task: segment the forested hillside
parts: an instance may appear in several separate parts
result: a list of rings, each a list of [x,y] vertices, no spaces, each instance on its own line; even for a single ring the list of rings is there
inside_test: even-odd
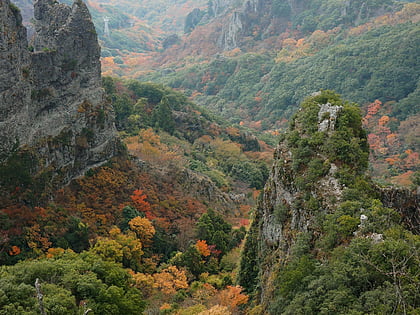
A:
[[[145,68],[149,73],[141,75],[140,79],[161,82],[185,91],[200,104],[235,122],[264,130],[284,130],[291,115],[296,110],[297,104],[310,94],[321,89],[331,89],[361,104],[365,114],[369,117],[369,104],[376,102],[384,103],[382,114],[366,125],[371,135],[369,139],[374,148],[379,146],[381,154],[377,150],[371,155],[372,173],[383,180],[406,185],[411,182],[410,178],[417,169],[419,144],[407,139],[418,138],[419,86],[419,31],[420,4],[414,3],[393,3],[384,1],[376,3],[367,11],[372,15],[361,18],[360,7],[347,7],[345,16],[334,9],[333,2],[312,4],[311,8],[299,8],[299,14],[290,13],[287,27],[276,34],[262,34],[263,29],[246,35],[244,26],[236,32],[236,47],[221,51],[216,33],[223,30],[215,26],[216,21],[197,28],[186,38],[184,45],[176,45],[164,52],[163,71],[152,71]],[[301,16],[312,15],[320,7],[325,8],[310,28]],[[375,127],[383,116],[388,116],[385,134]],[[403,160],[407,153],[414,164],[401,162],[393,163],[395,159]],[[248,21],[244,8],[241,22]],[[131,70],[122,75],[132,75]],[[112,63],[105,68],[113,69]],[[408,131],[406,125],[414,127]]]
[[[419,117],[420,1],[264,0],[15,0],[0,0],[0,221],[0,315],[100,314],[109,315],[167,314],[180,315],[353,314],[420,314]]]
[[[74,314],[91,309],[94,314],[138,314],[144,312],[200,312],[214,307],[225,314],[236,312],[239,305],[245,304],[248,298],[235,283],[240,252],[239,246],[245,235],[249,220],[249,213],[268,176],[268,165],[272,155],[271,147],[242,127],[233,127],[222,119],[214,117],[188,99],[181,93],[161,85],[130,80],[126,81],[107,77],[103,79],[107,100],[115,107],[116,126],[127,148],[121,147],[118,155],[101,167],[91,169],[68,185],[58,190],[50,184],[50,173],[36,173],[36,152],[29,149],[17,150],[0,165],[1,183],[1,234],[3,238],[0,249],[1,273],[0,292],[3,298],[0,303],[1,314],[36,314],[39,304],[35,296],[35,279],[39,279],[44,297],[43,307],[48,314]],[[87,145],[95,135],[87,129],[82,137],[78,139],[78,145]],[[21,294],[29,295],[30,299],[22,299]]]

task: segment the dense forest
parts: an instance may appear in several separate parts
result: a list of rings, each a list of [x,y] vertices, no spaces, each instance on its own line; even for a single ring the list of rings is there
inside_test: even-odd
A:
[[[126,81],[104,77],[103,82],[106,96],[115,109],[116,125],[125,144],[119,155],[100,168],[89,170],[84,177],[75,180],[66,187],[56,190],[50,185],[47,173],[32,174],[37,153],[32,151],[18,151],[7,159],[0,169],[2,176],[2,233],[5,237],[2,244],[1,257],[2,267],[3,314],[37,314],[38,304],[36,298],[21,300],[21,294],[33,295],[35,278],[40,279],[45,297],[44,308],[48,314],[71,314],[90,309],[96,314],[140,314],[145,308],[147,300],[147,311],[189,309],[203,311],[214,306],[227,314],[249,299],[234,282],[240,253],[239,246],[245,235],[249,220],[249,212],[268,175],[268,167],[272,152],[271,147],[240,126],[235,128],[190,101],[181,93],[161,85],[130,80]],[[89,142],[92,136],[87,130],[83,141]]]
[[[420,234],[419,195],[420,176],[419,91],[420,3],[416,1],[238,0],[193,1],[189,0],[62,0],[14,1],[0,1],[0,84],[0,303],[0,314],[101,314],[252,315],[275,314],[414,314],[420,313]]]

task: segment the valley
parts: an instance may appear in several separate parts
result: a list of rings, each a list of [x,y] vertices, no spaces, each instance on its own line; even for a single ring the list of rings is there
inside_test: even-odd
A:
[[[419,184],[419,89],[420,5],[418,1],[232,0],[189,1],[99,0],[3,0],[0,9],[0,314],[171,314],[184,315],[201,314],[417,314],[419,310],[420,239]]]

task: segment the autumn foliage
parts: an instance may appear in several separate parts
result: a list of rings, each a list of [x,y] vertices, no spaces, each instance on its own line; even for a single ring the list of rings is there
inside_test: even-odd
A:
[[[143,190],[137,189],[136,189],[130,197],[134,204],[137,210],[141,212],[147,213],[151,211],[151,208],[150,203],[146,201],[147,196],[144,194]]]
[[[164,269],[160,272],[153,275],[155,282],[154,286],[160,290],[165,294],[169,294],[170,295],[175,294],[177,290],[184,289],[188,289],[188,284],[186,274],[184,270],[180,270],[175,266],[170,266]]]
[[[371,152],[370,157],[370,162],[373,168],[373,175],[380,176],[395,183],[406,186],[411,184],[410,177],[416,169],[420,163],[419,153],[415,151],[417,146],[415,141],[410,140],[419,137],[418,120],[416,123],[416,116],[411,117],[404,121],[400,121],[396,118],[390,116],[389,113],[393,102],[384,104],[380,100],[375,100],[366,107],[366,114],[363,120],[364,127],[369,130],[368,139]]]
[[[14,245],[13,245],[9,251],[9,255],[13,256],[18,255],[20,254],[21,250],[18,246]]]
[[[134,218],[130,221],[129,222],[130,229],[137,235],[137,237],[142,243],[145,247],[147,247],[151,245],[152,239],[156,231],[152,223],[149,219],[145,218],[143,218],[139,216],[139,217]]]
[[[204,240],[198,240],[196,243],[196,247],[198,251],[202,256],[206,257],[210,255],[211,253],[206,241]]]
[[[249,298],[246,294],[242,293],[242,288],[239,286],[227,286],[227,288],[226,289],[221,291],[217,296],[217,300],[218,300],[220,305],[228,307],[228,309],[232,312],[236,311],[238,306],[242,305],[247,303]]]

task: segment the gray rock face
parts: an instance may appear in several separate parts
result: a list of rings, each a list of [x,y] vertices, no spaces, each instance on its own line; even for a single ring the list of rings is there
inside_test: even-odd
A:
[[[185,22],[184,33],[190,33],[197,25],[200,21],[204,15],[205,13],[198,8],[195,8],[194,10],[187,15]]]
[[[217,16],[224,13],[227,8],[232,4],[232,1],[230,0],[212,0],[210,1],[209,2],[209,11],[210,11],[212,16]]]
[[[16,140],[7,136],[8,127],[15,129],[19,129],[22,121],[26,119],[26,108],[30,102],[29,57],[28,47],[26,35],[26,29],[21,25],[22,20],[19,11],[8,1],[0,1],[0,129],[2,130],[0,141],[0,151],[3,151],[9,147],[11,142]]]
[[[20,147],[31,148],[39,160],[43,160],[43,167],[51,167],[64,173],[59,181],[63,183],[80,174],[90,167],[102,163],[114,155],[118,143],[112,110],[105,100],[101,84],[100,51],[94,26],[87,8],[83,2],[78,0],[70,7],[53,0],[38,0],[34,2],[35,34],[32,45],[33,51],[29,52],[25,29],[21,24],[20,14],[14,11],[9,0],[5,0],[0,3],[0,29],[5,30],[0,33],[0,108],[0,127],[2,136],[0,140],[0,152],[4,154],[9,153],[14,144],[18,143]]]
[[[375,188],[379,193],[381,197],[380,198],[386,208],[387,207],[392,208],[396,210],[400,213],[405,224],[412,232],[418,235],[420,234],[420,186],[418,186],[416,191],[412,192],[404,188],[388,187],[384,188],[380,187]]]
[[[326,213],[332,212],[342,197],[343,189],[335,176],[339,168],[333,163],[329,162],[328,172],[323,176],[319,178],[309,192],[306,187],[302,189],[297,183],[298,177],[307,176],[306,171],[297,170],[293,165],[294,157],[288,145],[287,141],[283,141],[276,149],[274,156],[274,162],[270,176],[264,189],[264,193],[262,203],[259,207],[259,218],[261,239],[266,243],[261,247],[275,248],[287,253],[292,244],[290,240],[283,231],[287,227],[289,235],[291,230],[302,232],[307,231],[314,219],[314,214],[304,208],[301,202],[304,195],[310,194],[311,198],[318,201],[317,210]],[[334,131],[334,124],[343,106],[334,106],[329,103],[319,105],[318,120],[318,131],[324,132],[328,134]],[[327,163],[327,158],[319,154],[316,156]]]
[[[318,131],[324,132],[325,131],[330,131],[328,132],[334,131],[335,127],[335,123],[339,112],[342,108],[342,106],[338,106],[332,105],[329,103],[325,104],[320,105],[320,109],[318,115]]]
[[[312,231],[318,213],[332,213],[343,195],[343,187],[334,176],[338,169],[336,165],[330,162],[328,172],[323,176],[317,179],[310,189],[303,187],[298,183],[302,176],[307,176],[306,171],[298,169],[294,166],[294,156],[286,139],[275,149],[273,167],[264,189],[262,201],[258,205],[253,225],[250,233],[255,233],[258,241],[257,250],[258,264],[262,266],[258,273],[260,293],[259,297],[262,304],[269,305],[273,295],[271,288],[275,287],[271,282],[276,269],[280,266],[279,262],[283,261],[291,254],[291,250],[298,234]],[[325,157],[318,155],[317,157],[327,162]],[[314,202],[314,206],[309,206],[310,202]]]
[[[243,37],[248,36],[254,36],[253,34],[256,28],[263,30],[263,33],[268,33],[277,28],[272,25],[279,23],[274,21],[271,10],[272,6],[272,1],[268,0],[248,0],[243,2],[242,6],[234,10],[231,14],[230,19],[223,28],[217,45],[224,50],[231,50],[241,46]]]
[[[370,18],[381,15],[394,10],[389,3],[381,5],[375,2],[364,1],[341,1],[332,8],[313,0],[245,0],[241,1],[225,0],[214,0],[210,2],[209,8],[212,13],[209,18],[213,17],[218,18],[218,23],[222,23],[221,32],[219,36],[218,47],[224,50],[230,50],[236,48],[246,48],[249,43],[249,39],[252,38],[257,41],[281,34],[290,28],[290,24],[302,24],[299,26],[304,26],[305,19],[302,20],[302,12],[306,15],[305,11],[310,9],[310,15],[321,21],[327,17],[328,13],[335,14],[336,10],[341,10],[341,23],[349,25],[358,25]],[[311,27],[308,23],[308,30],[302,30],[307,33]]]
[[[298,174],[293,168],[293,158],[291,152],[283,142],[277,148],[275,152],[275,159],[271,173],[264,190],[262,205],[259,206],[260,216],[259,220],[260,224],[261,239],[265,241],[265,246],[272,248],[279,248],[283,251],[288,251],[292,245],[283,232],[285,228],[297,231],[307,231],[309,225],[314,221],[314,214],[304,209],[298,201],[302,199],[302,196],[308,192],[299,188],[296,181]],[[331,163],[329,171],[326,175],[321,178],[310,192],[312,197],[320,202],[318,211],[331,212],[336,204],[342,197],[342,188],[338,181],[334,176],[337,169],[335,165]],[[288,220],[283,220],[283,217],[288,217]]]
[[[233,13],[228,24],[227,25],[223,30],[221,35],[218,41],[218,45],[224,50],[228,51],[238,47],[238,38],[242,28],[241,16],[239,12],[233,12]]]

